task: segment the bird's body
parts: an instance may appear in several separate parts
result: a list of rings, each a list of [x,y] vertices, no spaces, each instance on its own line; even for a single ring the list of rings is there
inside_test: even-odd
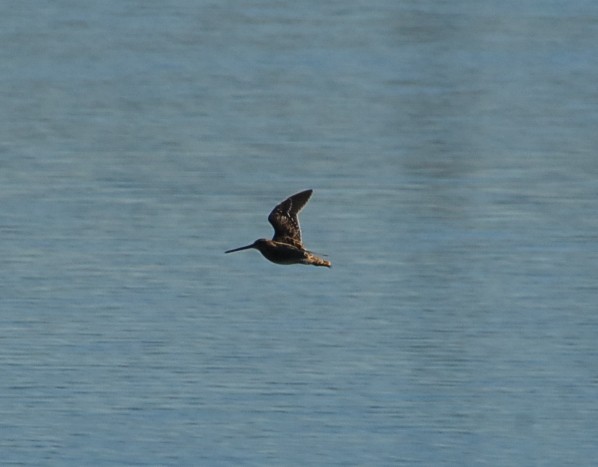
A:
[[[291,264],[308,264],[319,266],[331,267],[331,262],[320,258],[304,248],[302,242],[298,214],[308,201],[313,191],[307,189],[288,198],[276,206],[267,218],[274,228],[275,232],[272,240],[260,239],[249,245],[231,250],[225,252],[229,253],[249,249],[257,249],[265,258],[274,263],[286,265]]]

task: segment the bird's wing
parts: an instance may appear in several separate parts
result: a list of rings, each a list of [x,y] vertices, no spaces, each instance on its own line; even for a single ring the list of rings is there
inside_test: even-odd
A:
[[[298,214],[311,197],[313,190],[310,189],[296,194],[288,198],[276,206],[267,218],[273,227],[275,232],[273,240],[279,242],[293,245],[299,248],[302,248],[301,232],[298,218]]]

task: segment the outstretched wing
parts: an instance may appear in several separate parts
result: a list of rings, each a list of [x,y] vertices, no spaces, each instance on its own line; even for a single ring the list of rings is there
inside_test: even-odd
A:
[[[293,245],[299,248],[302,248],[301,232],[298,218],[298,214],[311,197],[313,190],[310,189],[296,194],[288,198],[275,207],[268,217],[269,221],[274,228],[275,232],[273,240],[279,242]]]

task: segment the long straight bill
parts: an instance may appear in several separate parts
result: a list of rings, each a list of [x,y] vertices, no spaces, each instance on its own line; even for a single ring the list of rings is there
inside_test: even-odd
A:
[[[251,245],[244,246],[239,248],[233,249],[224,252],[226,253],[230,253],[244,250],[253,248],[253,244],[249,244]]]

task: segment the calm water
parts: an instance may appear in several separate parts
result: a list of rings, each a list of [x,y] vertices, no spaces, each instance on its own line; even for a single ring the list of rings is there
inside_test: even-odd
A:
[[[593,1],[273,1],[85,2],[32,0],[0,4],[0,375],[0,449],[3,465],[309,465],[536,466],[593,465],[598,455],[598,92],[598,4]],[[275,266],[253,251],[224,256],[223,251],[271,234],[266,215],[278,201],[307,187],[316,191],[301,219],[306,245],[333,261],[333,269]]]

